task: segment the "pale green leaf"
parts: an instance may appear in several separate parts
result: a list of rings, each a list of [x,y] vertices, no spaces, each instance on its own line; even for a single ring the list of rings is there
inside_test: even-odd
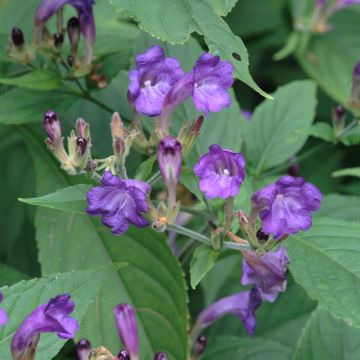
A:
[[[353,168],[349,168],[338,170],[332,173],[332,176],[335,177],[349,176],[360,177],[360,167],[355,167]]]
[[[157,157],[155,154],[144,161],[140,164],[136,171],[135,178],[141,180],[145,181],[148,178],[152,171],[154,164],[157,159]]]
[[[322,122],[318,122],[314,124],[305,132],[309,135],[314,137],[319,138],[325,141],[332,142],[336,140],[333,128],[328,123]]]

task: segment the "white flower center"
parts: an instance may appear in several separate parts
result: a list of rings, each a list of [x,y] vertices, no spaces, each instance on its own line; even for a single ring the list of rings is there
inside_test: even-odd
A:
[[[146,80],[144,83],[145,88],[146,87],[150,87],[151,85],[151,81],[150,80]]]
[[[223,172],[224,175],[229,176],[230,174],[229,170],[228,169],[224,169]]]

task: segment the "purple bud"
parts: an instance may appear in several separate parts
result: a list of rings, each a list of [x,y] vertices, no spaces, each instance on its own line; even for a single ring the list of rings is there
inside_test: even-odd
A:
[[[80,118],[78,118],[76,124],[76,132],[77,136],[81,138],[85,138],[88,137],[88,130],[89,126],[84,119]]]
[[[73,67],[75,63],[75,57],[73,55],[69,55],[67,58],[67,64],[70,66],[68,67]]]
[[[53,35],[53,39],[55,47],[57,48],[61,47],[64,41],[64,37],[62,33],[56,33]]]
[[[359,81],[360,77],[360,60],[355,66],[353,70],[353,77],[354,79],[358,79]]]
[[[289,167],[287,172],[290,176],[294,177],[298,177],[300,168],[298,162],[297,163],[297,158],[296,156],[292,156],[289,160],[290,160],[290,167]]]
[[[39,340],[41,333],[48,333],[52,332],[56,333],[59,338],[64,339],[70,339],[74,337],[79,328],[79,325],[76,319],[69,317],[70,313],[73,312],[75,305],[70,299],[70,295],[64,294],[51,299],[48,303],[41,305],[28,315],[26,319],[22,323],[17,330],[11,341],[11,350],[14,360],[33,359],[37,344]]]
[[[51,110],[48,110],[44,115],[43,125],[46,132],[50,140],[54,143],[57,139],[61,138],[61,127],[60,122],[55,111]]]
[[[333,126],[335,130],[335,133],[338,134],[343,130],[345,123],[345,111],[343,107],[339,105],[332,109],[332,114]]]
[[[122,349],[114,360],[131,360],[129,351],[125,349],[123,349],[123,351]]]
[[[155,360],[167,360],[168,358],[166,353],[162,352],[159,352],[155,354],[154,359]]]
[[[7,324],[8,320],[8,318],[6,312],[2,309],[0,309],[0,326],[2,326],[6,324]],[[0,291],[0,304],[3,300],[3,295]]]
[[[69,19],[67,26],[68,35],[71,46],[71,52],[73,56],[76,56],[80,37],[80,23],[78,18],[77,17],[73,17]]]
[[[252,115],[253,115],[251,111],[247,110],[242,110],[241,112],[245,120],[250,121],[252,117]]]
[[[22,47],[23,46],[25,42],[23,33],[21,29],[16,27],[15,26],[12,30],[11,34],[11,38],[14,45],[18,47]]]
[[[86,339],[82,339],[78,341],[76,345],[77,350],[78,360],[88,360],[91,350],[91,343]]]
[[[258,240],[262,243],[266,242],[269,238],[269,235],[263,232],[262,228],[261,228],[256,232],[256,236]]]
[[[128,304],[118,304],[114,309],[114,314],[118,331],[122,342],[127,350],[129,351],[131,359],[138,359],[138,334],[137,323],[136,319],[135,312],[132,306]]]
[[[196,354],[199,355],[203,354],[204,351],[207,343],[207,337],[204,335],[200,335],[197,340],[196,347]]]
[[[76,145],[79,153],[82,155],[84,154],[87,148],[88,142],[85,138],[79,138],[79,136],[76,140]]]
[[[176,204],[176,188],[178,181],[180,177],[182,165],[182,146],[180,142],[175,138],[169,135],[165,138],[161,140],[158,146],[158,162],[161,174],[164,181],[168,190],[169,198],[169,206]]]
[[[191,127],[190,132],[196,136],[197,138],[200,134],[200,131],[204,121],[204,116],[199,116],[193,123]]]

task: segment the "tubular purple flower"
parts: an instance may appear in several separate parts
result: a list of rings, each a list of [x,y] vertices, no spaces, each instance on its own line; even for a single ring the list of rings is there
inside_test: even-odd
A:
[[[71,54],[75,57],[77,53],[78,45],[80,38],[80,23],[78,18],[77,17],[73,17],[68,20],[67,27],[67,31],[71,48]]]
[[[91,343],[86,339],[82,339],[78,341],[76,345],[78,360],[88,360],[91,352]]]
[[[180,142],[175,138],[169,135],[165,138],[161,140],[158,146],[158,162],[161,174],[164,181],[168,190],[169,197],[169,201],[173,206],[176,202],[176,188],[178,181],[180,177],[182,165],[182,146]]]
[[[41,333],[55,332],[59,338],[66,339],[70,339],[74,337],[79,328],[79,325],[76,319],[69,317],[70,313],[73,312],[75,305],[70,299],[70,294],[63,294],[51,299],[48,303],[42,305],[35,309],[23,322],[19,327],[12,339],[11,346],[11,351],[13,356],[13,360],[31,359],[36,350],[36,347],[40,337]]]
[[[61,125],[56,113],[52,110],[48,110],[44,115],[43,125],[46,132],[50,140],[54,143],[60,138],[61,138]]]
[[[162,352],[159,352],[155,354],[154,359],[155,360],[168,360],[168,357],[166,353]]]
[[[266,253],[260,257],[253,252],[249,251],[243,251],[244,259],[243,257],[242,276],[241,281],[242,285],[255,285],[260,293],[261,297],[263,301],[274,302],[276,299],[279,292],[285,292],[287,284],[287,279],[286,275],[287,271],[287,266],[289,259],[285,248],[281,246],[278,250]]]
[[[5,311],[4,310],[0,308],[0,326],[2,326],[6,325],[8,321],[8,317]],[[3,300],[3,295],[1,291],[0,294],[0,304]]]
[[[103,224],[111,228],[114,235],[121,235],[127,231],[131,223],[140,228],[148,226],[149,224],[148,220],[144,218],[143,213],[147,212],[148,208],[146,197],[151,189],[150,185],[144,182],[136,180],[123,180],[113,174],[109,171],[105,171],[102,180],[102,186],[92,188],[87,194],[87,200],[89,205],[86,210],[91,215],[102,215],[102,220]]]
[[[120,338],[126,349],[130,354],[131,360],[138,360],[138,333],[136,317],[135,312],[132,306],[128,304],[118,304],[114,309],[114,313],[116,324],[120,337]]]
[[[237,316],[243,323],[246,331],[249,335],[253,335],[256,327],[256,321],[255,312],[262,302],[260,293],[256,287],[254,287],[250,290],[246,291],[222,298],[202,311],[198,317],[192,333],[192,343],[195,344],[200,333],[202,333],[205,328],[209,326],[220,318],[231,313]]]
[[[219,197],[224,199],[236,196],[245,177],[245,160],[241,153],[236,153],[230,150],[223,149],[218,145],[214,144],[209,147],[209,152],[201,156],[199,160],[194,167],[194,171],[199,180],[199,187],[208,199]]]
[[[121,350],[117,356],[116,356],[114,360],[131,360],[130,358],[130,354],[128,350],[124,349],[122,350]]]
[[[312,224],[312,219],[311,212],[317,211],[320,207],[322,199],[322,194],[315,186],[307,182],[302,178],[295,178],[291,176],[283,176],[273,184],[268,185],[253,194],[252,199],[253,213],[259,212],[259,216],[262,222],[262,228],[265,233],[270,234],[276,239],[289,234],[294,234],[302,230],[308,230]]]
[[[164,100],[166,95],[174,84],[182,77],[184,73],[178,60],[174,58],[166,58],[162,48],[158,45],[149,48],[144,54],[136,55],[136,69],[129,71],[128,100],[135,108],[139,114],[151,116],[158,116],[162,112]]]

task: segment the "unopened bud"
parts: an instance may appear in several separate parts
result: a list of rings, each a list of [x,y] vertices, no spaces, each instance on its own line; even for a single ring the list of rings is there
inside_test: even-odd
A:
[[[195,137],[198,137],[200,135],[200,131],[204,121],[204,116],[199,116],[193,123],[190,129],[191,133],[194,134]]]
[[[55,33],[53,36],[54,46],[57,48],[61,47],[64,41],[64,37],[62,33]]]
[[[67,62],[70,67],[73,67],[75,63],[75,57],[73,55],[69,55],[67,58]]]
[[[343,129],[345,124],[345,111],[343,107],[339,105],[332,109],[332,118],[335,134],[339,134]]]
[[[86,339],[81,339],[81,340],[77,342],[76,346],[78,358],[78,360],[88,360],[91,350],[91,343]]]
[[[23,33],[21,29],[17,27],[14,27],[12,30],[11,34],[11,38],[14,45],[19,48],[23,46],[25,42]]]
[[[298,163],[297,158],[298,157],[294,156],[289,159],[290,161],[290,165],[287,172],[288,172],[289,175],[293,177],[298,177],[300,168]]]
[[[84,138],[77,138],[76,141],[77,153],[78,151],[81,155],[85,155],[84,154],[87,149],[88,141]]]
[[[113,138],[113,139],[117,137],[123,137],[124,135],[124,128],[123,123],[119,114],[120,113],[115,112],[112,117],[111,126],[111,130]]]
[[[355,107],[356,108],[360,108],[360,60],[355,66],[353,70],[353,76],[351,92],[350,101],[351,106]]]
[[[89,125],[84,119],[80,118],[78,118],[76,122],[76,133],[78,137],[83,138],[87,138],[89,135]]]
[[[122,349],[114,360],[130,360],[130,353],[125,349],[123,349],[123,351]]]
[[[100,348],[94,349],[90,352],[89,359],[90,360],[114,360],[114,358],[110,351],[105,348],[106,347],[101,346]]]
[[[257,239],[261,242],[259,243],[263,243],[265,242],[269,239],[269,235],[265,233],[262,229],[261,227],[256,233],[256,235]]]
[[[48,110],[44,115],[44,119],[43,122],[44,128],[49,138],[52,142],[54,142],[59,138],[61,138],[61,129],[60,122],[58,118],[56,113],[52,110]]]
[[[126,149],[126,147],[125,143],[123,139],[119,137],[117,137],[114,139],[113,148],[114,152],[116,156],[120,156],[125,153]]]
[[[155,360],[167,360],[168,358],[166,353],[162,352],[159,352],[155,354],[154,359]]]
[[[204,335],[200,335],[197,340],[196,347],[196,354],[199,355],[203,354],[204,351],[207,343],[207,337]]]
[[[67,28],[69,39],[71,46],[71,54],[76,57],[80,36],[80,23],[78,18],[77,17],[73,17],[69,19],[67,26]]]

